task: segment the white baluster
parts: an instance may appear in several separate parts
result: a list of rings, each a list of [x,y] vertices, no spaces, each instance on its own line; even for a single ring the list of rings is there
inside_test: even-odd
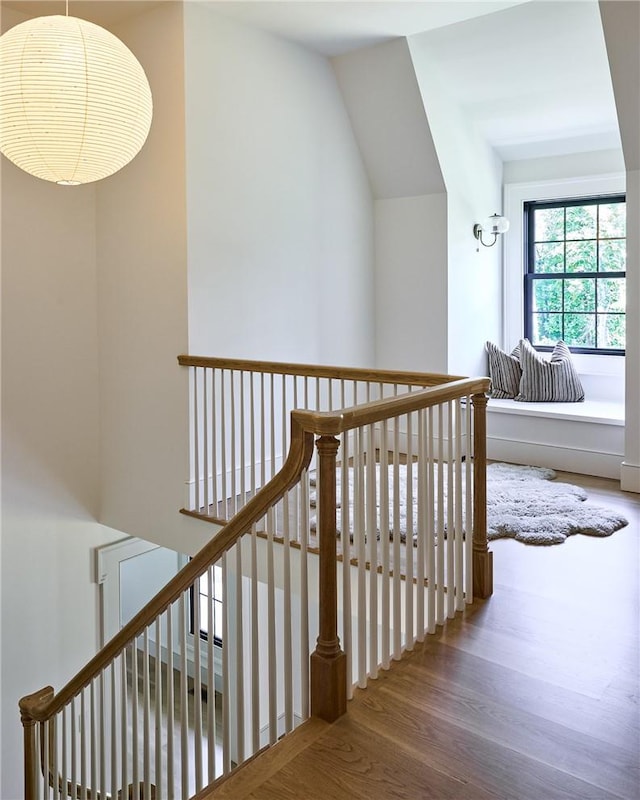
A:
[[[162,734],[163,730],[162,693],[163,682],[162,677],[162,624],[161,626],[162,614],[156,618],[155,627],[156,646],[155,649],[155,701],[154,705],[155,711],[155,779],[156,793],[155,800],[162,800],[163,795],[162,790],[162,764],[163,742]]]
[[[236,754],[237,762],[241,763],[245,757],[244,733],[245,727],[244,694],[244,646],[243,601],[243,573],[242,550],[241,542],[239,541],[234,545],[235,555],[235,605],[236,651],[235,655],[236,665],[236,721],[237,741]]]
[[[301,688],[301,715],[304,720],[310,715],[309,676],[310,643],[309,624],[308,563],[309,519],[310,515],[309,480],[309,473],[305,470],[301,476],[300,525],[300,542],[301,546],[300,567],[300,664]]]
[[[466,397],[466,449],[465,472],[465,529],[466,533],[465,542],[465,559],[466,563],[465,582],[465,601],[470,604],[473,600],[473,572],[472,568],[473,526],[473,484],[472,461],[472,444],[473,440],[472,421],[473,416],[471,395]]]
[[[193,592],[193,616],[194,682],[194,734],[195,748],[194,752],[195,768],[195,789],[198,793],[203,786],[202,765],[202,691],[201,668],[201,627],[200,600],[201,596],[200,579],[197,578],[192,588]]]
[[[413,503],[414,499],[413,476],[413,436],[412,415],[407,413],[406,418],[407,442],[406,486],[406,512],[405,568],[405,648],[412,651],[415,640],[413,604],[414,586],[413,580],[414,574],[413,562],[414,558],[413,534],[414,530],[414,512]]]
[[[367,582],[366,564],[365,522],[364,507],[364,476],[362,431],[357,428],[354,443],[353,474],[353,503],[354,513],[353,526],[354,546],[357,555],[358,569],[357,593],[358,623],[358,684],[361,688],[365,688],[367,684],[367,625],[366,580]],[[342,536],[348,538],[350,534],[350,530],[343,530]]]
[[[446,546],[444,538],[445,505],[444,496],[445,477],[444,462],[444,432],[443,405],[439,403],[438,408],[437,454],[438,462],[438,487],[437,510],[437,524],[436,533],[437,537],[436,558],[436,622],[440,625],[444,624],[446,615],[444,590],[445,578],[445,554]]]
[[[430,634],[436,631],[436,589],[435,550],[436,544],[435,540],[436,496],[434,468],[434,418],[433,407],[429,407],[427,419],[428,423],[427,444],[427,480],[428,492],[426,512],[427,520],[427,546],[426,559],[428,588],[427,593],[428,598],[427,605],[427,630]]]
[[[194,508],[197,512],[201,509],[200,476],[199,441],[198,387],[198,368],[193,368],[193,461],[195,500]]]
[[[428,504],[426,426],[426,410],[421,408],[418,414],[418,473],[417,506],[418,515],[417,526],[416,569],[416,621],[417,641],[424,642],[425,628],[425,542],[427,522],[426,517]]]
[[[379,658],[378,653],[378,580],[377,576],[378,554],[378,523],[376,509],[377,483],[376,478],[375,438],[374,425],[368,425],[366,431],[367,436],[365,457],[366,461],[366,528],[369,546],[369,560],[370,564],[369,577],[369,673],[371,678],[377,678]],[[369,401],[369,384],[367,390]]]
[[[463,549],[464,545],[463,520],[462,460],[463,456],[462,448],[463,414],[461,399],[457,399],[455,403],[455,484],[456,490],[455,499],[455,601],[456,610],[460,611],[464,609],[463,564]]]
[[[73,698],[71,702],[71,774],[70,797],[74,798],[78,796],[78,789],[77,754],[77,739],[78,735],[77,724],[77,711],[76,698]]]
[[[393,423],[394,427],[393,434],[393,561],[393,660],[400,660],[402,651],[402,620],[401,597],[401,571],[400,508],[401,501],[400,492],[400,472],[399,468],[400,452],[400,420],[396,417]],[[394,384],[393,391],[394,396],[398,396],[398,386]]]
[[[220,425],[219,429],[220,451],[221,485],[221,505],[222,503],[221,517],[227,521],[229,518],[229,498],[227,488],[227,436],[226,409],[225,370],[221,370],[220,375]]]
[[[212,486],[212,512],[213,516],[221,516],[218,507],[219,500],[218,487],[218,474],[219,470],[218,449],[217,416],[217,407],[218,399],[216,391],[216,375],[219,370],[212,370],[211,385],[211,460]]]
[[[214,590],[215,585],[214,566],[209,566],[207,577],[207,684],[207,730],[208,752],[208,784],[216,778],[216,760],[215,756],[216,740],[215,691],[214,647],[215,629],[215,613]]]
[[[452,619],[455,615],[455,565],[454,544],[455,540],[454,529],[456,492],[457,488],[454,483],[454,459],[453,404],[450,400],[446,405],[447,428],[447,527],[446,580],[447,593],[446,597],[447,617]]]
[[[256,527],[254,525],[251,535],[251,663],[251,698],[252,740],[252,753],[257,752],[260,747],[260,673],[259,630],[260,621],[258,599],[258,572],[257,535]]]
[[[208,515],[211,514],[210,504],[211,504],[209,485],[210,466],[209,459],[209,421],[208,406],[209,408],[208,395],[207,376],[208,372],[207,368],[203,368],[203,395],[202,399],[203,415],[203,475],[204,513]]]
[[[179,704],[180,714],[181,750],[180,760],[181,772],[181,787],[183,799],[189,797],[189,775],[188,702],[187,631],[187,613],[185,593],[183,592],[179,599],[179,622],[180,656],[180,697]]]
[[[98,693],[99,715],[99,736],[98,740],[99,754],[99,765],[100,775],[99,779],[100,793],[103,799],[106,795],[106,735],[107,726],[106,728],[104,670],[101,670],[98,677]],[[98,786],[98,781],[94,779],[94,786]]]
[[[80,800],[87,800],[87,713],[85,697],[86,693],[84,688],[80,693]],[[45,752],[48,753],[47,744],[47,727],[45,724]]]
[[[167,799],[171,800],[175,797],[174,750],[175,720],[175,708],[174,685],[175,678],[174,671],[174,649],[173,616],[174,610],[172,604],[166,611],[167,669],[167,740]]]
[[[231,498],[230,511],[226,518],[229,519],[238,511],[237,482],[236,476],[237,470],[237,455],[236,451],[237,431],[236,406],[235,377],[235,371],[230,369],[230,414],[231,420],[230,443]]]
[[[390,556],[390,533],[389,506],[390,502],[389,487],[389,467],[388,446],[389,438],[388,420],[383,420],[381,428],[380,463],[380,535],[382,550],[382,592],[381,605],[382,623],[381,640],[383,669],[389,669],[391,653],[391,595]]]
[[[342,648],[346,655],[347,691],[347,696],[350,700],[353,695],[353,652],[351,574],[351,545],[349,533],[352,529],[353,522],[349,510],[349,460],[350,456],[349,433],[345,431],[341,437],[341,457],[340,461],[341,483],[340,501],[341,505],[341,547],[343,556],[342,567],[343,613]],[[342,379],[340,390],[342,407],[346,407],[345,394],[345,383]]]
[[[128,714],[127,691],[127,662],[126,649],[122,650],[121,667],[121,682],[122,686],[121,699],[121,748],[122,758],[121,765],[122,777],[121,784],[124,792],[126,791],[129,783],[128,770],[128,755],[129,751],[128,742]]]

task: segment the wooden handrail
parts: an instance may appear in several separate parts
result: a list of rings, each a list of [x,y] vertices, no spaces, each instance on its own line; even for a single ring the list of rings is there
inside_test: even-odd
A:
[[[359,380],[368,382],[404,385],[434,386],[462,379],[463,376],[454,376],[445,374],[384,370],[323,365],[325,366],[282,362],[265,362],[253,360],[181,355],[177,357],[180,366],[201,367],[273,374],[283,374],[306,377],[342,379],[343,380]]]
[[[173,602],[194,583],[210,564],[214,563],[282,497],[287,490],[297,483],[303,470],[308,467],[313,453],[313,434],[302,429],[295,419],[291,421],[291,444],[288,456],[282,468],[233,518],[220,532],[196,554],[174,578],[119,631],[92,660],[53,697],[42,701],[42,691],[24,698],[19,702],[23,723],[31,721],[45,721],[60,711],[136,637]]]
[[[329,411],[325,412],[298,410],[293,411],[292,415],[305,430],[310,430],[319,435],[330,435],[335,436],[347,431],[437,405],[466,396],[483,395],[489,390],[490,378],[454,379],[445,385],[433,387],[394,397],[346,408],[338,412]]]

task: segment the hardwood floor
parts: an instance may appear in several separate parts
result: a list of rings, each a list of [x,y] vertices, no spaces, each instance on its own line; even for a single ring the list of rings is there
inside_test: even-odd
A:
[[[450,800],[638,800],[640,795],[639,654],[640,496],[621,492],[613,481],[559,473],[559,479],[586,486],[591,501],[615,507],[627,516],[630,525],[607,538],[572,536],[562,545],[535,547],[504,539],[493,543],[495,590],[489,601],[479,601],[402,659],[350,702],[347,714],[331,726],[313,720],[222,784],[206,797],[260,800],[384,800],[391,798]]]

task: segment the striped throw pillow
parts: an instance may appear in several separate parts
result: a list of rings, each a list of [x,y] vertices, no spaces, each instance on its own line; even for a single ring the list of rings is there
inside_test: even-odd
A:
[[[503,399],[508,398],[515,398],[519,390],[522,371],[520,364],[520,344],[509,354],[500,349],[497,345],[487,341],[486,348],[488,355],[489,374],[491,381],[491,397]]]
[[[537,352],[527,339],[520,341],[520,360],[522,368],[522,376],[520,382],[519,392],[515,399],[519,401],[532,402],[579,402],[584,400],[584,390],[572,360],[570,350],[563,341],[558,341],[552,352],[550,360],[546,360]]]

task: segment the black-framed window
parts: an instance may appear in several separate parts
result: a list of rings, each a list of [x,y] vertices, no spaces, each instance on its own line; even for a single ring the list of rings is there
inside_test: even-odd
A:
[[[212,588],[213,604],[213,640],[216,645],[222,646],[222,620],[223,606],[222,571],[221,567],[213,566],[213,584]],[[200,617],[199,621],[201,638],[207,640],[209,635],[210,620],[209,603],[209,577],[208,573],[200,578],[198,601],[199,605]],[[190,601],[190,632],[195,635],[194,589],[192,586]]]
[[[568,200],[534,201],[524,203],[525,257],[524,302],[525,335],[538,350],[549,350],[562,338],[573,352],[603,354],[625,354],[626,264],[626,196],[617,194]]]

